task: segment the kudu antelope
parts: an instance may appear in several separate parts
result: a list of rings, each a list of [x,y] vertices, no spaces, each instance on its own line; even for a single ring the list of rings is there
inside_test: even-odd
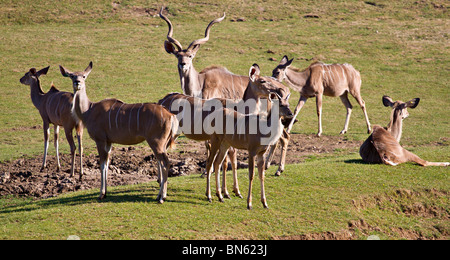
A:
[[[169,28],[167,39],[163,44],[167,53],[172,54],[178,59],[178,69],[181,86],[184,94],[205,99],[216,98],[221,98],[239,100],[244,98],[244,94],[249,81],[249,76],[242,76],[233,74],[225,68],[221,67],[213,66],[203,69],[199,74],[195,68],[192,62],[201,45],[208,41],[211,28],[214,24],[223,21],[225,15],[210,22],[206,29],[204,38],[195,40],[189,45],[187,49],[183,49],[181,43],[173,37],[173,26],[171,22],[163,13],[164,8],[162,6],[159,15],[167,24]],[[230,148],[229,155],[232,165],[237,165],[236,152],[233,148]],[[287,143],[289,137],[286,131],[281,139]],[[286,150],[282,150],[282,157],[286,155]],[[227,165],[226,160],[224,164]]]
[[[113,143],[128,145],[133,145],[146,141],[154,153],[158,163],[158,168],[160,180],[160,190],[157,199],[159,203],[163,203],[166,197],[167,191],[167,182],[170,163],[166,151],[168,145],[172,145],[178,128],[178,122],[175,116],[160,105],[149,103],[128,104],[116,99],[105,99],[95,103],[90,101],[86,93],[85,81],[92,69],[92,61],[89,65],[83,72],[71,72],[60,65],[61,74],[65,77],[69,77],[73,81],[74,99],[72,113],[83,122],[86,127],[91,138],[95,141],[99,155],[101,175],[101,187],[99,200],[105,198],[107,190],[107,177],[111,147]]]
[[[289,89],[285,87],[280,83],[270,77],[259,76],[260,70],[258,64],[253,64],[249,71],[249,76],[254,80],[249,81],[242,100],[234,100],[221,98],[201,99],[183,94],[175,93],[168,94],[157,103],[167,108],[172,113],[176,114],[180,122],[183,126],[181,130],[187,129],[189,132],[183,132],[187,138],[199,141],[209,141],[211,138],[211,132],[207,133],[203,127],[203,122],[214,112],[208,109],[216,106],[225,107],[247,114],[252,113],[257,113],[260,106],[261,99],[267,99],[270,94],[276,93],[282,97],[288,98],[290,94]],[[234,181],[233,190],[236,196],[241,197],[237,177],[237,165],[233,165],[233,179]],[[229,198],[226,182],[225,169],[222,181],[222,189],[225,198]],[[179,110],[180,100],[188,102],[189,108],[188,112],[184,108]],[[199,131],[195,133],[195,124],[197,124]],[[186,126],[186,121],[191,124]],[[238,163],[235,159],[232,163]],[[188,120],[183,120],[186,116]]]
[[[399,144],[402,134],[402,122],[409,114],[406,108],[416,108],[420,100],[418,97],[407,102],[397,101],[394,102],[389,96],[383,96],[383,102],[384,106],[392,108],[389,125],[384,128],[378,125],[373,125],[373,132],[360,147],[360,155],[365,162],[372,163],[383,163],[389,165],[395,166],[402,163],[409,162],[414,162],[422,166],[449,166],[450,162],[429,162],[422,159],[405,149]]]
[[[347,111],[344,127],[340,134],[344,134],[348,131],[348,126],[352,110],[352,106],[348,98],[348,92],[354,97],[362,109],[365,117],[368,133],[371,132],[370,124],[365,106],[365,103],[360,94],[361,82],[360,74],[351,64],[326,64],[319,62],[312,63],[309,67],[302,71],[290,67],[293,59],[289,60],[287,56],[284,56],[277,67],[273,71],[272,76],[276,78],[281,82],[285,80],[291,88],[300,93],[300,99],[294,111],[294,117],[295,119],[308,98],[316,97],[316,106],[318,118],[318,137],[322,134],[322,95],[334,97],[339,96]],[[290,132],[293,124],[293,120],[288,127],[288,132]]]
[[[31,68],[20,80],[21,84],[29,85],[31,90],[31,96],[32,102],[39,112],[43,120],[44,138],[44,154],[42,166],[40,170],[42,172],[46,166],[46,162],[48,149],[50,129],[50,124],[54,124],[54,144],[56,152],[57,164],[57,171],[60,171],[59,148],[58,140],[59,136],[59,126],[63,126],[67,140],[69,144],[71,153],[71,167],[70,176],[73,177],[75,164],[75,155],[76,147],[74,142],[72,132],[75,127],[78,141],[80,157],[80,167],[79,178],[81,182],[83,173],[82,160],[82,142],[83,126],[81,122],[72,117],[71,109],[72,107],[73,95],[72,93],[59,91],[53,84],[50,90],[46,93],[44,93],[40,85],[39,76],[47,74],[49,67],[47,67],[38,71],[34,68]]]
[[[247,200],[247,208],[252,209],[252,186],[254,175],[255,157],[257,157],[257,165],[261,187],[261,201],[264,207],[268,209],[265,193],[264,181],[265,161],[264,155],[269,147],[277,142],[283,133],[284,126],[281,121],[283,117],[290,118],[294,115],[289,108],[288,97],[284,99],[277,94],[271,94],[268,99],[271,103],[271,107],[269,111],[256,114],[245,115],[235,111],[226,108],[213,112],[222,114],[224,123],[222,133],[214,133],[211,138],[211,152],[208,158],[207,165],[207,188],[206,192],[207,198],[211,201],[210,177],[213,162],[216,173],[216,194],[221,201],[221,191],[218,183],[220,174],[217,168],[225,158],[227,149],[232,146],[238,149],[246,149],[249,153],[249,188]],[[273,99],[279,99],[274,104]],[[229,128],[233,131],[228,132]]]

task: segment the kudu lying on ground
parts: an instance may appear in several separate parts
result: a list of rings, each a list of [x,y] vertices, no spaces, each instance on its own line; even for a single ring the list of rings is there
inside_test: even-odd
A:
[[[407,102],[397,101],[394,102],[389,96],[383,96],[383,104],[392,108],[389,125],[384,128],[378,125],[373,125],[373,132],[360,147],[360,155],[365,162],[372,163],[383,163],[389,165],[395,166],[402,163],[409,162],[414,162],[422,166],[448,166],[450,162],[429,162],[422,159],[405,149],[399,144],[402,134],[402,122],[409,114],[406,108],[416,108],[420,100],[418,97]]]
[[[154,153],[158,163],[158,167],[160,183],[160,190],[157,199],[161,204],[165,200],[167,192],[167,182],[170,163],[166,151],[167,147],[174,143],[175,138],[178,126],[178,122],[175,115],[174,115],[160,105],[149,103],[128,104],[116,99],[106,99],[95,103],[90,101],[86,93],[85,81],[92,69],[92,61],[87,68],[81,72],[71,72],[60,65],[61,74],[65,77],[72,79],[74,92],[73,113],[86,127],[91,138],[95,141],[99,155],[101,175],[101,188],[99,200],[105,198],[107,190],[107,177],[111,147],[113,143],[128,145],[133,145],[146,141]]]
[[[71,108],[72,110],[73,93],[59,91],[53,84],[48,93],[44,93],[40,85],[39,76],[47,74],[49,67],[47,67],[38,71],[34,68],[31,68],[20,80],[21,84],[29,85],[31,90],[31,96],[32,102],[39,112],[43,120],[44,138],[44,154],[41,172],[43,171],[46,166],[46,161],[49,141],[50,129],[49,130],[50,124],[54,124],[54,144],[56,152],[57,164],[57,171],[60,171],[59,148],[58,140],[59,136],[59,126],[63,126],[67,140],[69,144],[71,153],[71,165],[70,176],[74,177],[75,157],[75,153],[76,147],[74,142],[72,132],[75,127],[78,141],[80,157],[80,165],[79,180],[81,181],[83,173],[82,160],[82,142],[83,126],[81,122],[72,117]]]

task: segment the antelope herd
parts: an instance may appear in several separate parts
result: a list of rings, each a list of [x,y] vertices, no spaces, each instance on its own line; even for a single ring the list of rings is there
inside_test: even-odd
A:
[[[419,97],[406,102],[394,101],[389,96],[383,96],[383,104],[392,108],[389,125],[385,128],[374,124],[372,132],[364,101],[360,95],[361,81],[360,73],[350,64],[325,64],[317,61],[302,71],[290,66],[294,60],[284,56],[273,71],[271,77],[260,75],[260,67],[256,63],[250,67],[248,75],[235,75],[224,67],[210,66],[199,72],[193,67],[193,60],[201,46],[209,40],[211,27],[225,19],[225,15],[210,22],[205,31],[205,37],[192,41],[187,49],[183,49],[181,43],[173,37],[173,25],[161,8],[159,15],[167,24],[169,29],[164,44],[165,51],[178,59],[178,70],[182,93],[170,93],[156,103],[146,103],[128,104],[114,98],[92,103],[87,96],[85,82],[93,67],[92,61],[84,71],[72,72],[59,65],[61,75],[72,79],[73,93],[59,91],[53,84],[49,92],[44,93],[40,85],[39,76],[47,74],[49,67],[38,70],[32,68],[20,79],[21,83],[30,86],[32,102],[42,117],[44,129],[44,153],[41,171],[45,170],[50,130],[50,124],[54,124],[54,140],[57,162],[57,171],[60,170],[58,146],[59,127],[63,126],[70,148],[72,161],[70,175],[74,176],[76,147],[71,133],[75,127],[78,142],[80,159],[79,181],[82,181],[82,141],[83,127],[87,128],[90,137],[95,141],[99,155],[101,178],[100,200],[106,197],[107,177],[112,143],[132,145],[146,141],[157,158],[160,189],[156,200],[162,204],[167,197],[167,183],[170,164],[167,149],[174,145],[176,138],[182,133],[188,138],[198,141],[205,141],[208,153],[206,169],[206,197],[211,202],[210,174],[215,170],[216,194],[220,201],[230,197],[226,186],[227,154],[231,161],[233,176],[233,190],[236,196],[241,197],[237,175],[237,149],[249,151],[249,187],[246,208],[252,209],[252,185],[255,169],[255,158],[261,185],[261,201],[264,207],[268,207],[265,194],[264,176],[278,143],[282,144],[281,158],[277,175],[284,171],[284,164],[291,130],[298,114],[308,98],[315,97],[318,120],[318,136],[322,135],[322,96],[340,97],[347,111],[344,127],[340,134],[347,133],[352,109],[348,94],[353,96],[363,110],[369,136],[360,148],[360,155],[365,163],[381,163],[394,166],[406,162],[414,162],[423,166],[449,166],[448,162],[438,163],[425,161],[402,147],[399,143],[402,133],[402,120],[408,116],[407,108],[415,108],[419,103]],[[281,83],[285,81],[291,89],[300,92],[300,98],[293,114],[289,108],[290,89]],[[220,173],[221,167],[223,172],[222,186],[220,182]]]

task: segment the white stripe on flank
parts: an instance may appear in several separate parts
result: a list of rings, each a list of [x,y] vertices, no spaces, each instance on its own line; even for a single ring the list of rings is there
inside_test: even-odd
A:
[[[60,95],[58,102],[55,109],[55,113],[57,117],[60,117],[61,113],[61,109],[59,107],[62,95]]]
[[[117,112],[115,120],[116,126],[116,128],[119,128],[118,123],[118,116],[122,107],[124,107],[122,106],[126,104],[124,102],[119,108],[118,112]]]
[[[139,116],[141,108],[145,105],[144,104],[143,102],[141,106],[138,110],[137,117],[137,131],[139,131]]]
[[[129,122],[128,127],[130,134],[131,132],[131,119],[132,111],[135,105],[134,103],[133,106],[130,111],[129,114]]]
[[[111,121],[110,114],[111,116],[111,111],[117,102],[116,100],[115,103],[111,106],[108,114],[109,124],[109,128],[111,131],[112,126],[111,128]]]

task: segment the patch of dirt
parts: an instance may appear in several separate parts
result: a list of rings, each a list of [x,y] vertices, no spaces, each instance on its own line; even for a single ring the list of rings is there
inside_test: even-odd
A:
[[[288,236],[274,237],[275,240],[348,240],[357,239],[357,234],[356,236],[357,231],[364,234],[368,236],[370,231],[381,231],[378,227],[373,227],[366,223],[362,218],[358,220],[350,221],[347,229],[336,232],[329,232],[331,231],[320,233],[313,233],[301,235]]]
[[[348,228],[335,232],[312,233],[308,234],[288,236],[277,236],[272,238],[275,240],[351,240],[360,239],[365,236],[368,239],[381,239],[377,236],[370,236],[371,233],[376,232],[381,233],[385,233],[388,235],[394,234],[399,237],[409,240],[434,240],[438,239],[443,240],[448,240],[449,234],[444,230],[439,230],[439,227],[435,227],[437,232],[441,235],[434,237],[427,237],[422,234],[418,231],[401,228],[393,227],[386,231],[381,230],[379,227],[374,227],[370,225],[363,219],[359,219],[348,222]]]
[[[379,196],[367,197],[351,201],[352,204],[356,209],[361,210],[373,207],[377,207],[383,210],[388,210],[393,211],[397,214],[404,214],[407,216],[417,216],[427,218],[436,218],[446,220],[450,220],[450,213],[443,207],[427,203],[421,200],[428,197],[433,198],[444,197],[448,197],[449,193],[445,191],[441,191],[434,189],[425,189],[422,191],[414,191],[406,189],[397,189],[391,194],[386,194]]]
[[[56,156],[48,156],[46,168],[41,173],[42,155],[31,159],[22,158],[0,164],[0,196],[10,195],[21,196],[29,196],[37,198],[46,198],[56,196],[61,193],[89,189],[98,189],[100,185],[100,176],[98,158],[97,154],[83,155],[83,161],[84,173],[82,182],[78,181],[78,156],[76,157],[75,176],[70,178],[70,154],[60,154],[61,166],[61,171],[56,173]],[[157,180],[157,163],[149,147],[136,146],[132,147],[113,147],[108,175],[108,186],[126,185],[142,183]],[[342,136],[323,136],[319,138],[312,135],[292,134],[286,158],[286,164],[300,163],[310,156],[314,155],[331,153],[348,149],[354,149],[360,146],[360,142],[348,141]],[[169,177],[192,174],[200,174],[205,171],[206,161],[206,151],[203,142],[197,142],[180,137],[177,142],[177,149],[169,152],[169,157],[172,163],[172,167],[169,173]],[[238,151],[238,168],[247,168],[248,153],[244,151]],[[278,164],[280,149],[277,150],[271,165]],[[274,174],[270,172],[266,174]]]

